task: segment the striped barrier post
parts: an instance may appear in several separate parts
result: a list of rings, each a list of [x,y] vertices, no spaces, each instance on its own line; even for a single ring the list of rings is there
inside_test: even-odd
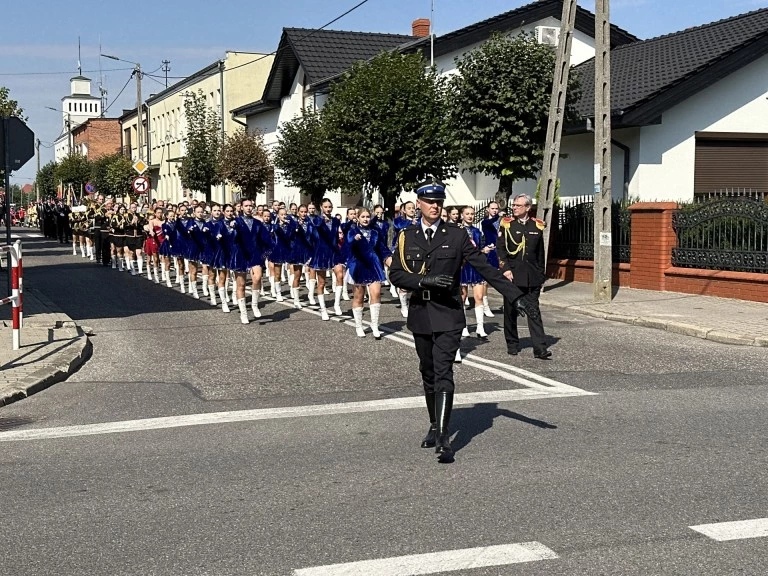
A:
[[[21,243],[19,239],[12,245],[0,247],[0,252],[8,252],[12,258],[10,258],[11,264],[10,268],[11,278],[11,296],[0,299],[0,305],[7,304],[12,304],[12,338],[13,350],[19,350],[21,346],[22,304],[22,290],[23,280],[21,252]]]

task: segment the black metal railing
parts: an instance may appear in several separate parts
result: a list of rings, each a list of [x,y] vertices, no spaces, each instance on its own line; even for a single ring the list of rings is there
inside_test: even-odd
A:
[[[747,198],[764,202],[768,201],[768,193],[765,189],[747,188],[724,188],[726,189],[713,190],[705,192],[697,191],[694,192],[694,203],[699,204],[720,199]]]
[[[768,275],[768,203],[746,198],[728,198],[704,203],[682,206],[673,216],[673,227],[677,235],[678,245],[672,252],[672,265],[679,267],[764,273]]]
[[[592,196],[583,196],[564,199],[559,209],[558,225],[552,255],[556,258],[560,258],[584,260],[594,260],[594,205]],[[631,215],[628,209],[629,203],[620,201],[613,201],[611,212],[612,246],[613,262],[630,263]]]

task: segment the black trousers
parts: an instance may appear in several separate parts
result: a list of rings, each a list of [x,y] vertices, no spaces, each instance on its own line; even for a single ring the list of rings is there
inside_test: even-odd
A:
[[[504,307],[504,330],[505,338],[508,350],[519,350],[519,338],[517,326],[518,312],[513,302],[505,298]],[[533,344],[534,353],[544,352],[547,348],[546,338],[540,314],[538,320],[533,320],[528,316],[527,318],[529,330]],[[541,291],[541,286],[534,287],[519,287],[523,294],[533,296],[530,300],[534,303],[537,310],[539,309],[539,299]]]
[[[415,345],[420,364],[419,368],[421,373],[425,394],[438,393],[443,392],[454,393],[453,364],[457,350],[459,349],[462,329],[452,331],[440,332],[428,334],[414,334]]]
[[[111,261],[110,242],[110,235],[108,230],[102,230],[99,232],[100,248],[96,253],[96,258],[99,259],[104,266],[109,266]]]

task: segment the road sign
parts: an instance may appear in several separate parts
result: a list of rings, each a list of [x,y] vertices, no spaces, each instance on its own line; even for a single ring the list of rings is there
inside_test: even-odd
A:
[[[94,191],[94,186],[92,185],[93,184],[89,182],[85,184],[85,191],[89,194],[93,193]]]
[[[6,151],[8,154],[8,162],[6,168],[12,172],[18,170],[29,160],[34,156],[34,134],[21,119],[14,117],[3,118],[0,124],[0,165],[6,166]]]
[[[142,174],[147,170],[148,166],[147,165],[143,160],[139,159],[133,165],[134,170],[140,175],[144,175]]]
[[[142,176],[134,178],[132,185],[133,189],[139,194],[145,194],[148,192],[150,187],[148,179]]]

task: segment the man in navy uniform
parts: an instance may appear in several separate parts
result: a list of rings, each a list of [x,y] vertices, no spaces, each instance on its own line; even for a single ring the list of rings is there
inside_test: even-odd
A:
[[[449,424],[454,395],[453,362],[460,345],[461,333],[466,324],[460,291],[460,276],[463,263],[468,262],[495,288],[518,308],[519,314],[535,314],[535,311],[522,296],[522,291],[489,264],[485,256],[473,245],[465,231],[453,223],[445,223],[440,219],[443,203],[446,197],[444,184],[430,180],[417,188],[417,195],[421,218],[400,232],[394,252],[390,273],[390,281],[398,287],[412,292],[407,325],[414,336],[430,421],[430,429],[421,446],[425,448],[435,447],[439,462],[452,462],[454,454],[450,444]]]
[[[528,323],[535,358],[548,360],[553,354],[548,349],[542,321],[539,310],[539,298],[545,279],[545,268],[543,233],[545,226],[544,221],[529,217],[531,198],[523,193],[513,198],[512,209],[513,218],[503,218],[500,224],[497,249],[501,269],[505,277],[509,279],[527,295],[531,305],[535,307],[537,313],[528,315]],[[517,308],[505,299],[504,314],[504,330],[508,353],[516,356],[519,352],[519,337],[517,327]]]

